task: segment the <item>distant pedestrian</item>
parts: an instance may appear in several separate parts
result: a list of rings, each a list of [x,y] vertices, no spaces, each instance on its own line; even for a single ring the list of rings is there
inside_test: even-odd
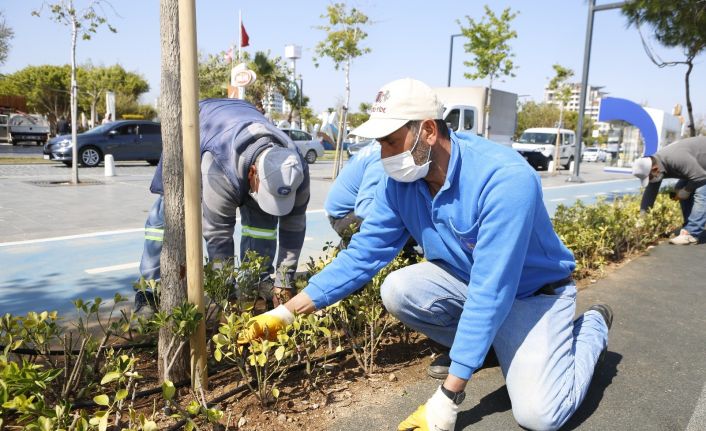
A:
[[[66,118],[63,116],[61,116],[58,121],[57,124],[57,135],[66,135],[72,132],[71,131],[70,125]]]
[[[111,113],[107,113],[103,120],[101,124],[103,124],[104,125],[112,122],[112,115]]]
[[[651,156],[638,159],[633,165],[633,174],[642,181],[642,186],[646,187],[641,201],[641,211],[645,212],[652,207],[656,199],[663,178],[675,178],[679,180],[675,186],[674,199],[680,201],[684,222],[679,235],[671,239],[670,243],[678,245],[688,245],[697,243],[706,223],[706,136],[699,136],[680,140],[666,146]]]

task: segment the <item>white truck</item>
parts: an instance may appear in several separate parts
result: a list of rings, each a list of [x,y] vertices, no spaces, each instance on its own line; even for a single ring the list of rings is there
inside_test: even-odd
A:
[[[486,116],[485,107],[488,87],[480,86],[470,87],[443,87],[434,89],[444,105],[444,119],[455,132],[473,133],[484,136]],[[511,146],[517,123],[517,94],[492,88],[490,104],[489,121],[489,140],[507,146]]]
[[[38,145],[42,145],[47,142],[50,129],[48,122],[43,118],[37,115],[21,114],[14,114],[10,115],[0,115],[0,138],[5,140],[16,146],[19,142],[26,141],[34,142]]]
[[[513,143],[512,147],[516,150],[537,170],[549,169],[550,165],[553,161],[555,156],[557,136],[560,142],[559,155],[560,153],[560,166],[565,169],[569,169],[574,159],[576,141],[574,131],[566,129],[548,128],[529,128],[522,133],[517,142]]]

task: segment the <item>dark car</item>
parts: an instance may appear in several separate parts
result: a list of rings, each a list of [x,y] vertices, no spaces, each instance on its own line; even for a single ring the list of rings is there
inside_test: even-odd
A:
[[[121,120],[99,126],[77,136],[79,164],[86,167],[93,167],[98,166],[107,154],[111,154],[116,161],[146,161],[152,165],[157,165],[162,149],[161,128],[159,123],[142,120]],[[63,135],[52,138],[44,147],[44,159],[60,161],[67,165],[71,165],[72,159],[72,144],[70,135]]]
[[[372,139],[368,139],[355,143],[351,143],[348,145],[346,150],[350,158],[354,156],[356,154],[362,149],[372,144],[376,140]]]

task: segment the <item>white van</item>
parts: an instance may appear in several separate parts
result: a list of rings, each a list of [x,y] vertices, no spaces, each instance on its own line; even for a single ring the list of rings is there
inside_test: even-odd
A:
[[[575,147],[576,143],[574,131],[566,129],[546,128],[531,128],[524,131],[517,142],[513,143],[512,147],[518,151],[535,169],[539,170],[548,169],[549,163],[553,161],[556,149],[555,145],[558,135],[560,138],[560,166],[567,170],[574,160]]]

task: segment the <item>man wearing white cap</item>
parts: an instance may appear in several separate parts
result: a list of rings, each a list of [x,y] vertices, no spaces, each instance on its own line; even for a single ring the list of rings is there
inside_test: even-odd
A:
[[[633,165],[633,175],[640,179],[642,185],[645,189],[641,204],[641,212],[647,212],[654,204],[663,178],[675,178],[679,179],[675,186],[674,199],[679,200],[684,218],[684,223],[678,236],[670,239],[670,243],[678,245],[689,245],[697,243],[706,223],[706,137],[700,136],[680,140],[666,146],[651,156],[639,158]]]
[[[582,402],[599,359],[605,351],[613,313],[608,305],[595,305],[574,321],[576,288],[571,276],[575,264],[572,254],[557,237],[543,203],[540,178],[516,152],[477,136],[452,134],[442,119],[443,107],[430,87],[411,78],[390,82],[377,93],[369,120],[351,133],[378,139],[381,145],[382,162],[388,177],[379,184],[373,209],[349,245],[323,271],[311,278],[307,287],[286,304],[255,318],[248,338],[262,337],[266,327],[270,337],[293,320],[293,312],[308,313],[334,303],[359,288],[395,257],[411,235],[423,247],[427,261],[392,272],[381,287],[382,300],[388,311],[407,325],[450,348],[449,366],[444,381],[429,400],[399,425],[399,430],[453,430],[468,380],[481,365],[492,344],[504,375],[515,418],[522,427],[538,430],[556,430],[565,423]]]
[[[308,166],[288,136],[270,123],[255,107],[244,101],[235,99],[208,99],[200,102],[199,107],[202,185],[203,231],[210,260],[232,259],[234,255],[234,229],[236,221],[236,210],[240,211],[242,231],[239,256],[244,257],[247,250],[252,250],[269,259],[269,267],[263,278],[275,272],[275,293],[290,287],[304,241],[306,222],[306,210],[310,195]],[[162,171],[160,162],[152,182],[150,190],[160,196],[150,212],[145,228],[145,244],[140,267],[141,276],[147,279],[160,279],[160,255],[164,232]],[[138,292],[135,301],[136,310],[147,304],[154,306],[154,301]],[[290,290],[283,290],[283,296],[292,297]],[[273,292],[269,291],[262,294],[270,298]]]

